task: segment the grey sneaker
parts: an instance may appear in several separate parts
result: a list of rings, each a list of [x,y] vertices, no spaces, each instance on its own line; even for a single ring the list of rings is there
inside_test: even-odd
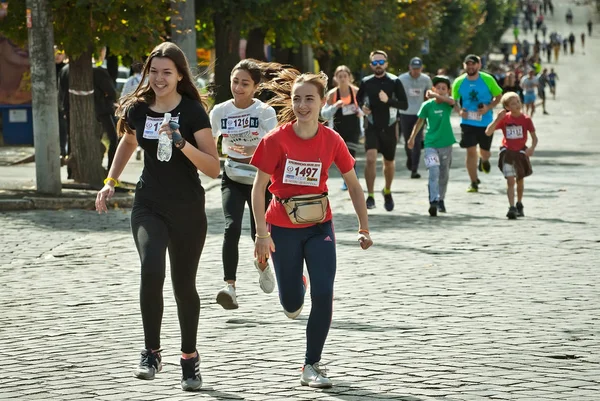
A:
[[[305,365],[302,372],[301,379],[301,383],[303,386],[307,386],[315,388],[328,388],[332,387],[332,381],[327,376],[325,369],[321,367],[318,362],[312,365]]]
[[[223,289],[219,291],[216,298],[216,302],[222,306],[223,308],[228,310],[232,309],[236,309],[239,307],[237,301],[235,287],[231,284],[227,283]]]
[[[134,370],[134,374],[137,378],[145,380],[150,380],[154,379],[156,374],[162,370],[161,355],[161,350],[153,351],[149,349],[146,349],[141,351],[141,359],[138,367]]]
[[[180,364],[182,368],[182,375],[181,384],[182,390],[187,391],[195,391],[199,390],[202,386],[202,378],[200,372],[200,359],[199,355],[196,350],[196,355],[194,358],[186,359],[180,358]]]
[[[258,263],[258,260],[255,259],[254,264],[259,273],[259,285],[263,292],[268,294],[273,292],[275,287],[275,278],[271,267],[268,263],[265,270],[261,270]]]

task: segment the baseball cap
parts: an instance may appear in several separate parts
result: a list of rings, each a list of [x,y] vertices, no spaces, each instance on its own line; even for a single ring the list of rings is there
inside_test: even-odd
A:
[[[411,59],[409,65],[412,68],[420,68],[423,66],[423,62],[422,61],[419,57],[415,57]]]
[[[481,63],[480,57],[474,54],[470,54],[466,56],[464,60],[464,63],[470,62],[477,63]]]
[[[448,88],[452,87],[451,86],[450,78],[448,76],[442,75],[438,75],[432,78],[432,83],[434,87],[438,82],[443,82],[447,84]]]

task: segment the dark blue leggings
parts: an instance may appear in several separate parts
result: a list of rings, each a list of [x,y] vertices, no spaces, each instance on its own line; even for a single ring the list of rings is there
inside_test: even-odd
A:
[[[310,279],[310,287],[312,306],[306,329],[307,341],[305,364],[313,364],[320,361],[322,352],[331,325],[333,302],[333,292],[336,269],[336,252],[334,231],[332,221],[305,228],[284,228],[276,226],[271,226],[271,233],[276,250],[271,256],[276,274],[279,291],[280,301],[284,309],[289,312],[297,311],[304,303],[305,290],[302,279],[304,261],[306,264]]]

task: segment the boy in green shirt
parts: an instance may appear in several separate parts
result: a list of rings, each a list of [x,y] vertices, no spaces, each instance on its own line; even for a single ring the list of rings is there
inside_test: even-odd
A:
[[[424,158],[425,164],[429,172],[429,199],[430,203],[429,212],[430,216],[437,216],[437,211],[446,212],[444,200],[449,178],[449,171],[452,160],[452,146],[456,141],[451,127],[450,118],[455,102],[449,95],[451,87],[449,77],[437,75],[432,80],[433,86],[432,90],[427,91],[426,96],[429,100],[423,103],[418,113],[418,118],[407,145],[410,150],[414,145],[415,138],[426,120],[427,126],[424,144],[425,149]]]

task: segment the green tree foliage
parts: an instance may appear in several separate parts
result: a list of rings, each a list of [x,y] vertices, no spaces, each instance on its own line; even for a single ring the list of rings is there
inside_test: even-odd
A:
[[[109,46],[113,54],[117,54],[139,58],[146,54],[166,37],[168,24],[165,22],[169,14],[169,2],[149,0],[130,1],[126,0],[52,0],[53,25],[55,41],[59,48],[64,49],[71,60],[69,83],[71,89],[85,92],[93,89],[91,56],[103,46]],[[101,165],[101,156],[98,152],[99,140],[96,136],[93,96],[77,96],[70,94],[70,133],[72,140],[72,151],[70,163],[76,181],[88,183],[100,187],[105,174]],[[10,18],[5,18],[2,24],[2,33],[22,45],[27,39],[25,1],[10,1]]]

